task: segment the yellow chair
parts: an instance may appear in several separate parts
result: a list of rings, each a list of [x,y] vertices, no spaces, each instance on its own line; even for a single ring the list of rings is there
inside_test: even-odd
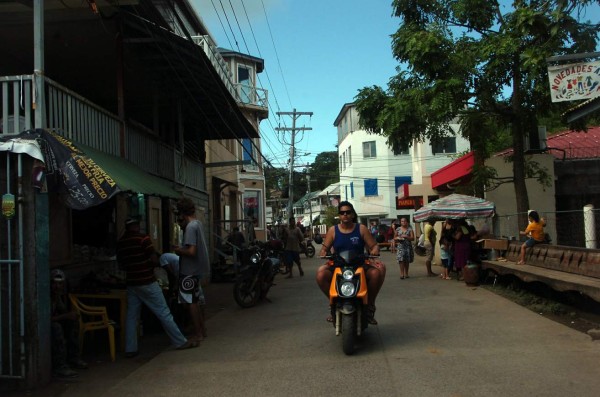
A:
[[[106,307],[102,306],[91,306],[81,303],[77,297],[72,294],[68,294],[73,307],[79,314],[79,348],[82,352],[85,332],[103,329],[107,329],[108,331],[111,361],[115,362],[115,343],[113,322],[108,317]]]

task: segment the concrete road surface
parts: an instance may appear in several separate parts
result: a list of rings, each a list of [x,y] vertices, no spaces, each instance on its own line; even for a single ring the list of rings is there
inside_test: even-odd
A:
[[[595,396],[600,394],[600,343],[592,341],[590,337],[547,319],[481,288],[467,287],[464,283],[426,276],[422,258],[411,265],[410,279],[400,280],[398,267],[392,254],[384,251],[382,255],[388,267],[387,278],[377,302],[377,326],[371,326],[354,356],[347,356],[342,352],[341,337],[336,337],[332,326],[325,321],[328,311],[328,302],[315,285],[314,275],[320,259],[303,260],[306,276],[286,279],[279,275],[269,295],[270,301],[249,309],[238,308],[233,300],[208,321],[209,337],[196,349],[163,352],[112,387],[107,387],[105,396],[377,396]]]

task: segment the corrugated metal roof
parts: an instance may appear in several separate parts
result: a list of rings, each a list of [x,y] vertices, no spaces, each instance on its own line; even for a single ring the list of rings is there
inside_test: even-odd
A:
[[[600,158],[600,126],[588,127],[587,132],[570,130],[563,131],[547,137],[547,152],[559,159],[573,159]],[[511,148],[495,154],[494,156],[504,156],[512,154],[513,149]]]

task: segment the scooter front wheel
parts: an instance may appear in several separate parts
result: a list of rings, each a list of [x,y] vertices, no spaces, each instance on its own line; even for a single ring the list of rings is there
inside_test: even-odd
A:
[[[238,305],[244,308],[249,308],[255,306],[258,301],[260,297],[260,287],[259,283],[255,283],[253,287],[253,279],[245,278],[247,279],[239,279],[235,282],[233,291],[234,299]]]
[[[351,355],[354,353],[354,349],[356,336],[356,318],[355,314],[341,314],[342,318],[341,324],[342,328],[343,350],[346,355]]]

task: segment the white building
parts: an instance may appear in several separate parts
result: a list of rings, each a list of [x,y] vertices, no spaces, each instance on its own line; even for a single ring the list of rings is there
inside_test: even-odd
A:
[[[415,189],[411,187],[411,191],[431,191],[431,196],[437,194],[431,189],[430,174],[452,162],[456,154],[468,150],[469,144],[467,140],[459,136],[445,138],[444,142],[433,144],[428,141],[423,143],[417,142],[410,147],[394,150],[388,146],[384,136],[369,133],[358,126],[358,113],[353,103],[347,103],[342,108],[334,123],[338,132],[338,148],[340,175],[340,198],[351,202],[359,216],[359,222],[367,224],[374,220],[379,223],[381,219],[391,218],[396,219],[404,215],[411,216],[415,209],[421,205],[420,201],[430,202],[428,193],[421,196],[398,197],[398,188],[404,184],[423,185],[421,189]],[[452,124],[452,128],[458,132],[458,124]]]

